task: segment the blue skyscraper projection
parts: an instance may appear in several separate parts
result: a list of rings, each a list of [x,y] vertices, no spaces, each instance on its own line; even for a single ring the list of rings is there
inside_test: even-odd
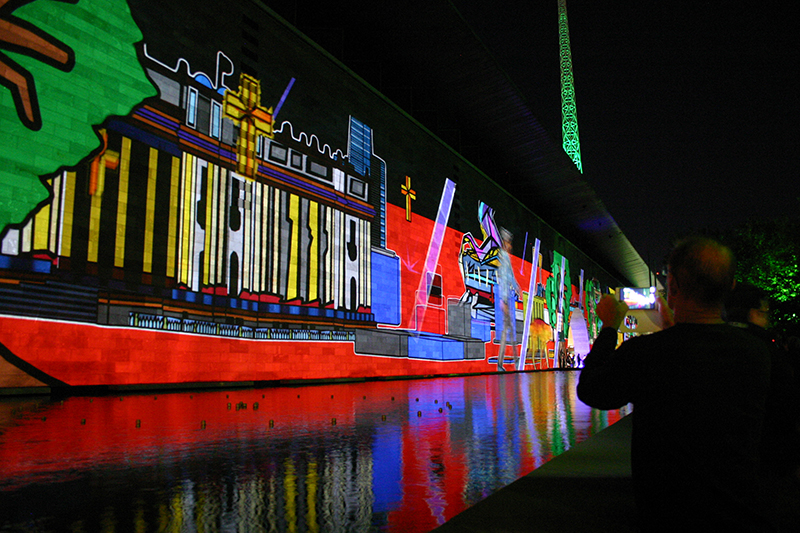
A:
[[[379,198],[378,207],[379,211],[378,242],[381,248],[385,248],[386,244],[386,164],[382,159],[374,155],[372,151],[372,131],[370,127],[351,116],[349,129],[348,152],[348,159],[356,171],[364,176],[372,176],[374,179],[373,183],[377,183]]]
[[[385,324],[399,325],[401,318],[401,304],[400,300],[401,286],[400,260],[393,251],[386,249],[386,165],[385,161],[373,153],[373,132],[369,126],[351,116],[349,124],[347,157],[355,172],[365,177],[372,177],[373,187],[368,191],[370,203],[376,207],[379,215],[371,226],[373,247],[371,253],[371,274],[372,308],[376,321]],[[348,188],[352,185],[348,183]]]

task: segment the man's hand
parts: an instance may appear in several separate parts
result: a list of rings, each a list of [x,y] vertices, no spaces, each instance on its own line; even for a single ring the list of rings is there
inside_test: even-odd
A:
[[[662,296],[658,296],[656,303],[660,324],[657,324],[663,329],[667,329],[675,324],[674,318],[674,314],[672,310],[669,306],[667,302]]]
[[[617,330],[619,329],[629,309],[627,304],[618,300],[614,295],[604,295],[597,304],[596,313],[602,322],[602,327],[611,327]]]

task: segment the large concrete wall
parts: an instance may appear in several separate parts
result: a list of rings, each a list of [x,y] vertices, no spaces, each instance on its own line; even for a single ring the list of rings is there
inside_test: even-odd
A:
[[[495,353],[493,296],[500,225],[515,233],[512,266],[522,290],[517,306],[518,338],[527,340],[529,364],[553,364],[549,350],[576,345],[569,327],[594,330],[593,302],[601,290],[621,284],[504,190],[402,111],[265,8],[248,0],[191,3],[136,0],[82,0],[76,4],[41,1],[13,8],[10,30],[17,42],[0,56],[8,67],[0,95],[0,238],[0,299],[3,303],[0,336],[7,364],[51,386],[373,377],[491,370]],[[153,344],[144,351],[168,351],[181,367],[166,370],[141,349],[142,334]],[[119,356],[122,336],[131,344]],[[205,348],[192,339],[211,339]]]

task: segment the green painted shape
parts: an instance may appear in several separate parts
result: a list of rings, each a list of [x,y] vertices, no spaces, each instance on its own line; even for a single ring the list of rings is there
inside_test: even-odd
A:
[[[21,223],[37,205],[47,199],[50,193],[39,177],[50,175],[65,167],[72,167],[100,146],[100,141],[93,129],[110,116],[127,114],[144,99],[157,94],[138,61],[135,44],[142,40],[142,34],[132,18],[129,7],[124,0],[80,0],[76,5],[46,0],[39,0],[15,9],[12,15],[25,21],[70,47],[74,51],[75,65],[69,72],[64,72],[33,58],[6,50],[2,51],[33,75],[43,124],[39,131],[30,130],[19,118],[10,90],[0,85],[0,212],[0,231],[10,224]]]
[[[561,278],[561,271],[562,255],[554,251],[551,267],[552,275],[548,278],[545,289],[545,295],[549,311],[550,326],[554,333],[557,327],[557,317],[559,293],[561,283],[564,283],[564,312],[564,319],[562,325],[562,338],[567,339],[569,328],[569,305],[572,295],[572,287],[570,281],[569,259],[566,261],[564,276],[565,283]]]

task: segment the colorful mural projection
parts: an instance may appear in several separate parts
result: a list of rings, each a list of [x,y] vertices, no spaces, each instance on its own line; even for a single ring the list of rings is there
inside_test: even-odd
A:
[[[553,332],[554,346],[554,364],[566,368],[568,359],[567,346],[567,340],[569,333],[569,316],[571,312],[570,304],[572,293],[572,286],[570,282],[569,264],[567,258],[554,251],[551,269],[552,274],[548,279],[546,286],[547,305],[549,310],[549,323]]]
[[[424,322],[424,316],[434,285],[440,254],[455,191],[455,183],[446,178],[436,219],[431,236],[418,289],[415,296],[415,305],[413,323],[409,323],[409,329],[419,329]]]
[[[466,290],[461,300],[468,303],[474,310],[476,315],[480,315],[486,318],[494,319],[494,297],[493,288],[497,280],[498,253],[502,243],[498,226],[494,220],[494,210],[481,201],[478,207],[478,216],[481,225],[482,239],[479,240],[469,233],[464,234],[461,250],[461,266]]]
[[[71,0],[61,1],[41,0],[30,2],[0,0],[0,83],[0,120],[5,148],[0,154],[0,229],[11,223],[19,223],[35,206],[53,194],[42,176],[50,176],[60,168],[74,165],[101,146],[96,128],[110,115],[127,115],[135,104],[156,93],[138,62],[134,44],[142,40],[142,35],[132,18],[125,0]],[[93,20],[101,13],[104,24],[94,26],[89,33],[79,21]]]
[[[591,279],[586,282],[585,289],[585,301],[587,316],[587,325],[590,338],[594,339],[599,334],[602,323],[596,314],[596,306],[602,296],[600,282],[596,279]]]
[[[531,326],[533,322],[533,313],[534,303],[532,300],[532,295],[535,294],[538,275],[540,246],[540,240],[536,239],[532,255],[532,266],[528,290],[528,299],[525,306],[525,316],[521,346],[521,353],[525,354],[529,353],[529,346],[531,343]],[[518,370],[523,370],[526,362],[526,357],[520,357],[518,360]]]
[[[483,239],[479,240],[469,233],[463,236],[460,257],[465,290],[460,302],[469,305],[475,324],[487,324],[494,322],[496,330],[493,339],[499,339],[501,332],[496,329],[504,326],[494,318],[501,313],[496,306],[494,288],[497,278],[498,260],[497,256],[501,243],[499,229],[494,219],[494,209],[482,202],[477,206]],[[552,365],[552,361],[547,361],[548,347],[553,345],[554,334],[547,325],[546,316],[554,317],[557,315],[547,310],[557,308],[552,304],[546,308],[542,284],[536,280],[543,278],[539,273],[540,257],[540,240],[536,239],[527,293],[516,297],[523,303],[523,311],[515,308],[517,337],[526,355],[519,358],[518,368],[523,369],[528,365],[538,368]]]
[[[3,86],[0,97],[0,299],[0,387],[248,382],[485,372],[496,356],[494,295],[499,238],[494,209],[481,201],[477,207],[481,239],[448,226],[458,193],[471,183],[439,175],[410,179],[420,171],[398,155],[388,163],[374,141],[382,135],[358,114],[326,109],[328,120],[318,119],[318,110],[290,104],[307,82],[300,71],[279,78],[281,89],[264,92],[264,78],[239,72],[228,52],[203,50],[203,56],[217,59],[213,76],[193,68],[188,58],[166,61],[150,52],[124,1],[82,0],[78,3],[41,0],[29,3],[0,1]],[[538,240],[532,263],[511,257],[526,293],[517,295],[517,332],[525,328],[526,348],[519,369],[570,365],[568,352],[572,288],[567,258],[553,251],[552,276],[540,268]],[[382,147],[389,153],[413,152],[415,147]],[[364,114],[377,120],[386,114],[364,106]],[[103,13],[108,24],[94,28],[95,13]],[[417,208],[438,197],[438,210]],[[340,147],[327,138],[347,139]]]

